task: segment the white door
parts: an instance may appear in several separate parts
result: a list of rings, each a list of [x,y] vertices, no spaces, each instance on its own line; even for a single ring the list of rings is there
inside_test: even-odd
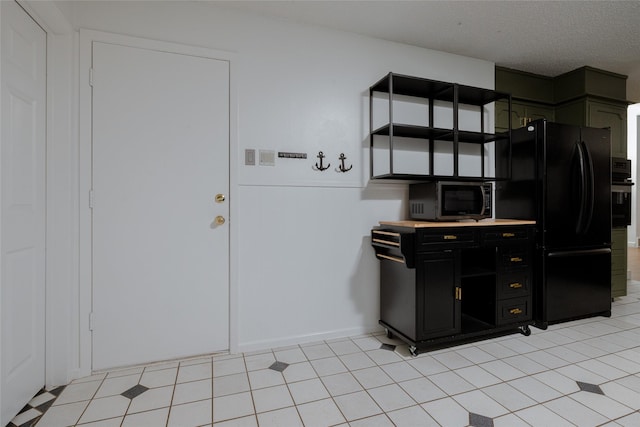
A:
[[[93,41],[92,150],[92,206],[93,258],[92,366],[94,370],[207,353],[229,349],[229,327],[229,230],[228,223],[216,224],[215,217],[228,220],[229,157],[229,65],[227,61],[156,50]],[[216,201],[216,194],[224,195],[225,200]]]
[[[1,209],[0,240],[1,250],[1,307],[1,354],[0,392],[1,408],[0,425],[6,425],[45,383],[45,183],[46,119],[46,33],[13,1],[1,1],[0,6],[1,26],[1,63],[0,67],[1,85]]]

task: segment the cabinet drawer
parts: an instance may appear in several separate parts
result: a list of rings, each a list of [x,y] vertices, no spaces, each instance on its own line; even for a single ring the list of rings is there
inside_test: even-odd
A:
[[[522,249],[523,250],[500,251],[500,264],[503,269],[508,270],[515,268],[520,268],[529,266],[530,260],[530,255],[529,251]]]
[[[506,324],[516,322],[526,321],[531,319],[531,309],[530,298],[516,298],[500,301],[498,301],[497,318],[497,324]]]
[[[477,246],[478,242],[477,232],[459,228],[457,229],[439,229],[436,231],[422,231],[417,234],[417,240],[416,245],[418,251],[432,250],[436,248],[446,248],[460,246],[470,247]]]
[[[517,228],[505,227],[504,228],[500,227],[500,229],[496,230],[484,231],[482,234],[482,238],[483,242],[490,244],[508,244],[512,242],[519,242],[526,241],[528,237],[528,230],[521,227]]]
[[[497,288],[498,294],[498,299],[502,299],[518,297],[526,297],[530,295],[531,274],[529,269],[522,269],[516,271],[499,275]]]

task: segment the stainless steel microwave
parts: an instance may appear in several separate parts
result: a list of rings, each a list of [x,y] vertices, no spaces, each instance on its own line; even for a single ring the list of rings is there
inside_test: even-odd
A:
[[[409,201],[410,219],[418,220],[451,221],[465,219],[471,219],[478,220],[492,217],[492,184],[476,182],[451,182],[440,181],[416,184],[411,184],[409,188]]]

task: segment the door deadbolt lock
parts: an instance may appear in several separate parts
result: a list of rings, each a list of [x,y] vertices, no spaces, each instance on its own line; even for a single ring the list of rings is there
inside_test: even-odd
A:
[[[224,217],[219,215],[215,217],[214,221],[216,225],[223,225],[225,223],[225,219]]]
[[[225,195],[223,194],[217,194],[215,197],[215,202],[217,203],[221,203],[225,201],[226,199]]]

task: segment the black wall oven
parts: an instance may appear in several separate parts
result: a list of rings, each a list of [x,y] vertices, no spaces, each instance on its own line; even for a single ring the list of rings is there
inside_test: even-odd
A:
[[[627,159],[613,157],[612,162],[612,227],[626,227],[631,225],[631,191],[633,184],[630,179],[631,177],[631,161]]]

